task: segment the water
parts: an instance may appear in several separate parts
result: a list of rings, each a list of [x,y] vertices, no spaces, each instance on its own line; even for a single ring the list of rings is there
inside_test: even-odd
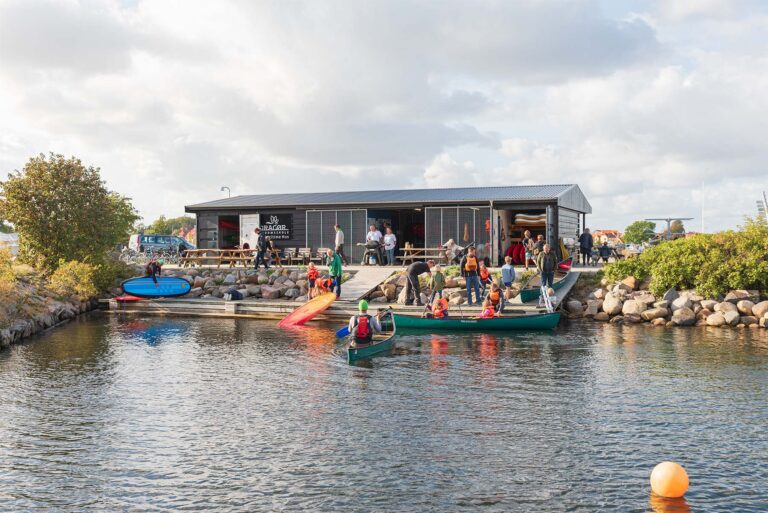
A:
[[[0,511],[201,511],[598,512],[692,511],[765,512],[768,498],[768,332],[573,324],[553,334],[403,336],[395,354],[350,367],[336,355],[329,337],[336,326],[306,328],[287,333],[266,322],[216,319],[120,319],[97,314],[0,354]],[[688,468],[692,484],[685,501],[650,500],[648,477],[655,462],[674,459]]]

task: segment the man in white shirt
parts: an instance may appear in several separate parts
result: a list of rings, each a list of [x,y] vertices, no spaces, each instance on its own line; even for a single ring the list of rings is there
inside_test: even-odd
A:
[[[340,257],[345,265],[349,265],[349,261],[344,252],[344,244],[345,240],[344,237],[344,233],[341,229],[340,225],[336,224],[334,227],[335,231],[335,251]]]
[[[374,242],[377,245],[376,250],[377,262],[379,266],[384,265],[382,248],[381,246],[383,237],[381,232],[376,228],[375,224],[371,224],[368,232],[366,236],[366,245],[372,248]]]

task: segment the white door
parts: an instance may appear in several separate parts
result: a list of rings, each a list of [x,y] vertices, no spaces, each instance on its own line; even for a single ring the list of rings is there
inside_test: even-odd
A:
[[[256,239],[254,231],[257,227],[260,227],[260,218],[259,214],[240,215],[240,242],[241,248],[246,242],[252,250],[256,247]]]

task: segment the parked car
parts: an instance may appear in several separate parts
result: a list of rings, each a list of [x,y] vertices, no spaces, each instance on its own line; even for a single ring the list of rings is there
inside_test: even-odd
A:
[[[128,248],[137,252],[143,252],[148,250],[155,251],[165,250],[172,251],[183,251],[189,249],[195,249],[195,246],[179,236],[153,234],[134,234],[129,238]]]

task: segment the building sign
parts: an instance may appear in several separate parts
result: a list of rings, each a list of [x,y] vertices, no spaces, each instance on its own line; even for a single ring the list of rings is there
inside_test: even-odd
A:
[[[284,214],[274,214],[262,215],[263,220],[261,226],[262,234],[269,237],[273,240],[289,240],[292,236],[292,226],[293,214]]]

